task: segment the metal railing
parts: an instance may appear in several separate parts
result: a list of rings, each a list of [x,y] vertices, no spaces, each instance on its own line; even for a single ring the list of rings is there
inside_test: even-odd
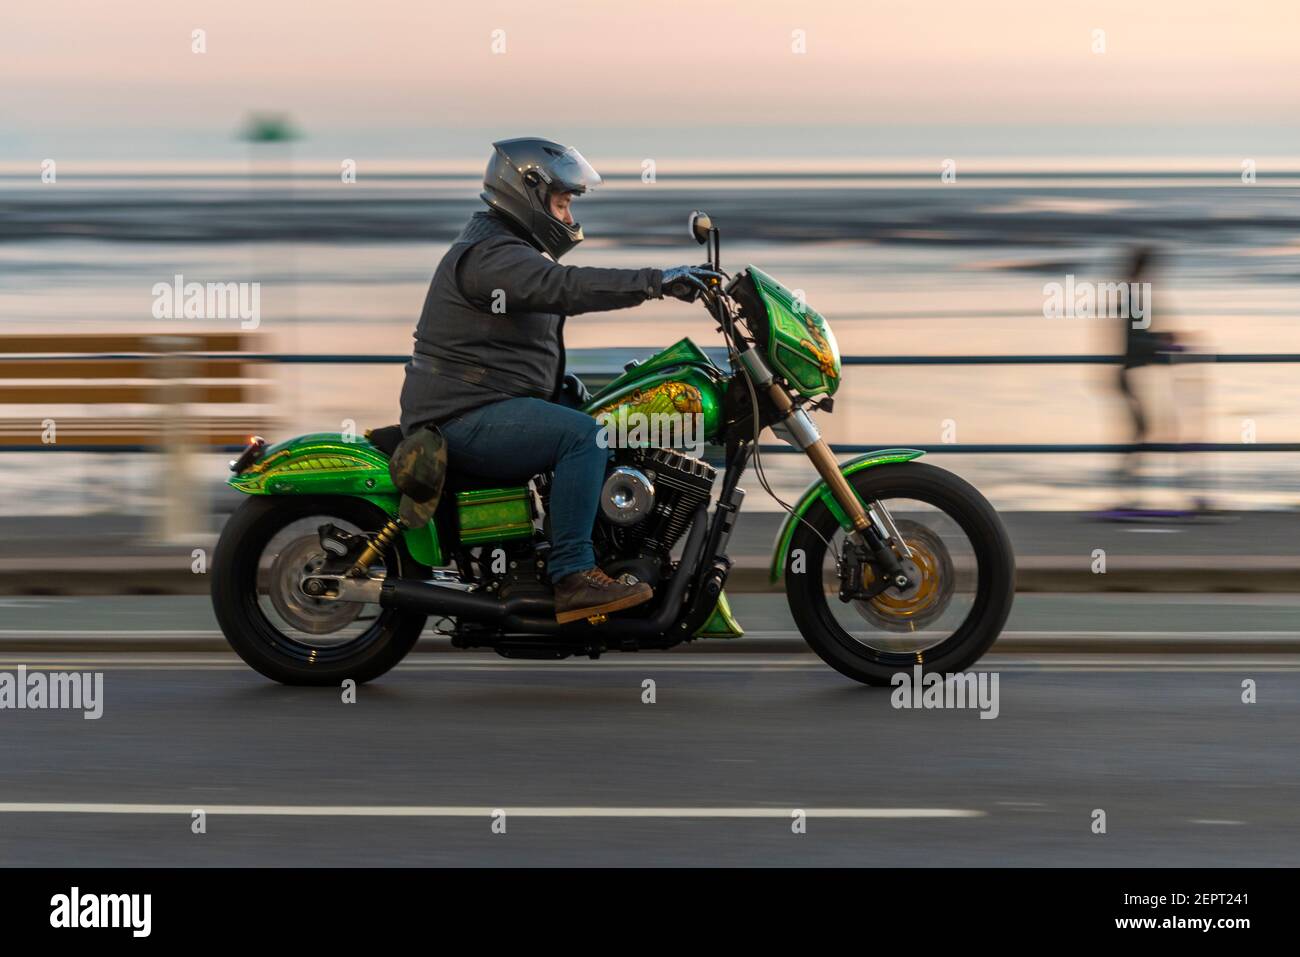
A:
[[[1134,451],[1185,453],[1250,452],[1300,452],[1300,442],[1234,443],[1144,443],[1140,444],[1090,443],[892,443],[929,452],[955,454],[1124,453]],[[904,355],[898,356],[848,355],[841,358],[843,366],[972,366],[995,365],[1117,365],[1123,362],[1124,356],[1099,354],[1007,355]],[[203,358],[294,365],[365,365],[406,364],[410,354],[268,353],[203,353]],[[1300,353],[1177,353],[1159,360],[1157,364],[1300,364]],[[5,452],[42,451],[83,452],[152,452],[156,446],[138,445],[95,446],[57,443],[53,444],[11,445],[0,449]],[[621,348],[570,351],[569,360],[572,371],[580,375],[612,378],[621,373],[583,364],[584,353],[608,357],[613,354],[646,355],[654,350]],[[835,443],[831,447],[836,454],[854,455],[879,449],[881,444]],[[784,443],[763,444],[759,447],[764,454],[798,452]],[[132,354],[91,354],[76,358],[108,361],[139,357]],[[228,453],[238,451],[241,446],[218,446],[209,450]],[[40,356],[9,356],[8,360],[42,361]],[[725,358],[724,350],[704,349],[716,360]]]

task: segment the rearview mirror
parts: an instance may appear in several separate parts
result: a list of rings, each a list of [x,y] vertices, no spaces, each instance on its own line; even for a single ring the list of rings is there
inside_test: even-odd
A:
[[[703,245],[707,242],[713,226],[711,219],[707,213],[699,210],[693,210],[689,218],[689,231],[698,244]]]

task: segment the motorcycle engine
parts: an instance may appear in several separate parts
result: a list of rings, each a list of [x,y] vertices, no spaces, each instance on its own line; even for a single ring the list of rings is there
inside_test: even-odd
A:
[[[672,548],[682,536],[696,508],[709,501],[717,470],[707,463],[672,449],[636,448],[617,450],[613,466],[602,488],[600,503],[601,514],[593,542],[603,565],[610,574],[626,570],[655,585],[663,564],[669,561]]]
[[[651,448],[617,448],[612,466],[601,490],[599,513],[593,535],[593,544],[599,566],[614,578],[627,572],[655,587],[670,569],[671,550],[683,535],[696,508],[709,502],[717,470],[702,460],[671,449]],[[534,481],[547,517],[543,525],[549,537],[549,515],[553,476],[546,472]]]

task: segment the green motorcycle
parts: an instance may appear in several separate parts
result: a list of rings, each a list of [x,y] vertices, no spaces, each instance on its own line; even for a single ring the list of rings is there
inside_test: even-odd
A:
[[[757,480],[786,510],[768,572],[772,585],[782,580],[799,633],[827,664],[856,681],[883,686],[899,671],[960,672],[976,662],[996,640],[1012,607],[1015,571],[1011,543],[995,510],[971,485],[947,471],[917,462],[919,450],[885,449],[838,463],[808,413],[830,412],[842,369],[835,339],[824,318],[769,275],[751,266],[700,294],[728,348],[728,369],[721,368],[688,338],[627,369],[589,398],[583,408],[611,426],[667,415],[689,423],[721,454],[717,466],[659,439],[682,430],[634,430],[613,448],[593,538],[599,565],[612,576],[631,575],[654,586],[653,601],[616,614],[558,625],[545,568],[550,476],[511,488],[451,472],[438,491],[425,486],[391,460],[403,439],[397,426],[371,430],[361,440],[330,432],[305,435],[271,446],[256,438],[233,464],[229,484],[249,496],[226,522],[210,577],[215,613],[230,644],[251,667],[280,683],[321,685],[373,679],[391,669],[412,649],[431,617],[456,648],[490,648],[507,658],[550,658],[666,648],[694,640],[725,640],[742,634],[723,592],[732,565],[726,549],[745,494],[737,483],[752,461]],[[765,427],[806,454],[820,477],[792,505],[780,501],[765,476],[758,439]],[[704,212],[691,216],[691,235],[708,249],[711,267],[721,274],[719,232]]]

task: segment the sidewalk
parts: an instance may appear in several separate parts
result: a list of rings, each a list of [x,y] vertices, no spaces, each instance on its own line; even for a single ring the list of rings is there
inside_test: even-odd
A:
[[[1081,512],[1010,512],[1003,515],[1017,553],[1019,592],[1300,592],[1300,512],[1236,512],[1199,520],[1102,523]],[[192,571],[194,549],[204,549],[210,563],[223,514],[214,518],[212,529],[187,544],[155,545],[146,542],[147,522],[118,514],[78,517],[8,517],[0,520],[0,595],[200,594],[208,590],[208,578]],[[729,550],[735,564],[727,586],[730,593],[781,590],[768,582],[768,568],[782,513],[742,512]],[[1105,554],[1105,574],[1094,573],[1099,549]]]

